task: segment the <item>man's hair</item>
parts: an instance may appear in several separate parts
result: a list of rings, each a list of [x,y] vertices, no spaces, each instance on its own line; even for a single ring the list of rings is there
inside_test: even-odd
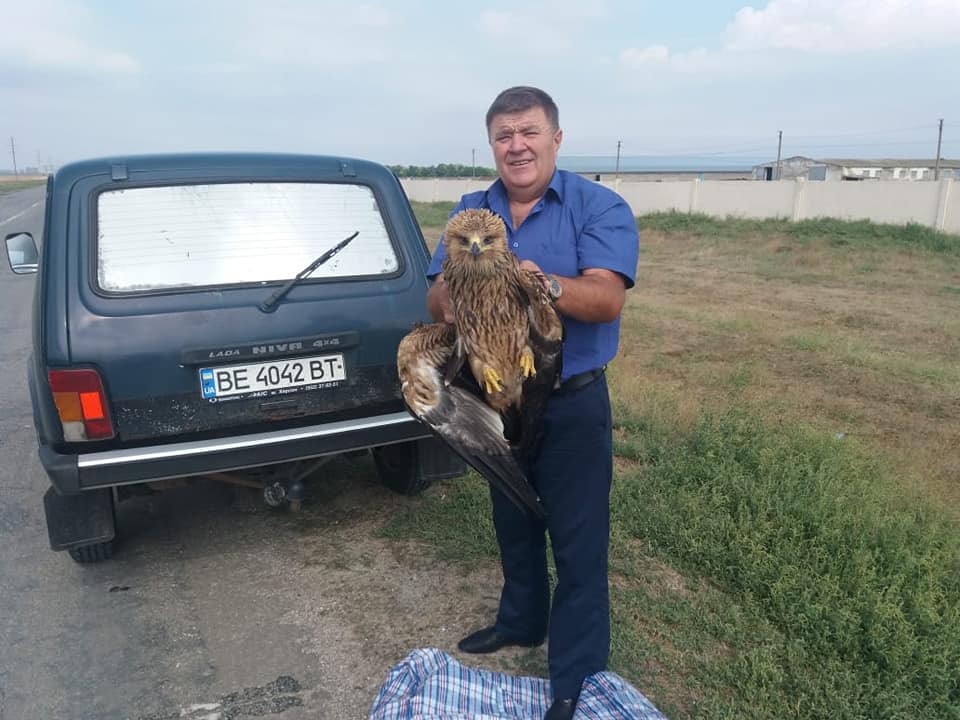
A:
[[[520,113],[537,107],[542,108],[548,120],[554,129],[559,129],[559,116],[558,109],[552,98],[545,91],[529,86],[515,86],[502,91],[494,100],[486,114],[486,126],[489,133],[492,120],[496,115]]]

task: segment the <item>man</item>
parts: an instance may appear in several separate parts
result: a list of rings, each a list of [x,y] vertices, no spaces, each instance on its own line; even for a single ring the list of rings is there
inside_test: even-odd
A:
[[[543,436],[527,471],[549,514],[545,523],[518,509],[499,491],[491,490],[494,523],[501,552],[504,580],[496,623],[462,639],[458,647],[466,653],[489,653],[510,645],[537,646],[549,637],[548,654],[553,702],[544,719],[572,718],[582,682],[587,676],[605,669],[610,642],[607,552],[609,537],[609,495],[612,476],[612,425],[604,367],[616,354],[619,336],[619,317],[627,290],[634,285],[639,243],[635,218],[623,199],[613,191],[555,167],[562,137],[556,104],[544,91],[530,87],[512,87],[499,94],[486,114],[486,126],[499,177],[487,190],[464,195],[454,212],[467,208],[488,208],[505,219],[510,247],[525,267],[540,272],[563,317],[566,330],[561,388],[551,397],[544,415]],[[426,298],[432,317],[452,322],[449,297],[441,270],[445,252],[441,242],[427,274],[436,279]],[[544,533],[550,533],[558,579],[551,606]]]

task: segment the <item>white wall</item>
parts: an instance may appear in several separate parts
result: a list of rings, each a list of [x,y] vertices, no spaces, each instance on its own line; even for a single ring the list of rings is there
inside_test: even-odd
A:
[[[472,179],[448,178],[403,178],[401,183],[410,200],[424,202],[451,201],[458,201],[462,195],[475,191],[486,189],[493,182],[491,178]]]
[[[877,222],[899,224],[918,223],[960,235],[960,188],[955,180],[945,179],[938,182],[875,181],[853,182],[810,182],[802,180],[774,182],[748,180],[710,181],[632,182],[621,180],[602,183],[620,192],[636,215],[662,211],[697,212],[719,217],[734,216],[758,218],[782,217],[797,220],[821,217],[833,217],[845,219],[868,219]],[[457,201],[463,194],[488,187],[491,179],[415,179],[400,181],[411,200],[430,202],[443,200]]]
[[[941,196],[940,206],[938,210],[938,227],[948,232],[960,234],[960,189],[959,184],[956,180],[948,182],[946,181],[941,181],[944,185],[941,191]]]

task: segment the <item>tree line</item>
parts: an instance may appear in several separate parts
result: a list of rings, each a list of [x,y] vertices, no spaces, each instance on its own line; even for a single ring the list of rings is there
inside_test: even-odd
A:
[[[495,177],[497,173],[493,168],[459,164],[452,164],[442,163],[438,165],[420,166],[387,165],[387,166],[397,177],[469,177],[473,176],[482,177]]]

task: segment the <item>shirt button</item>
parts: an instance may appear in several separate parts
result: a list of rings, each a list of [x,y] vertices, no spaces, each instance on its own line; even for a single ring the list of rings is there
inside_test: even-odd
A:
[[[515,248],[520,246],[519,245],[519,244],[515,242],[514,241],[513,245]]]

